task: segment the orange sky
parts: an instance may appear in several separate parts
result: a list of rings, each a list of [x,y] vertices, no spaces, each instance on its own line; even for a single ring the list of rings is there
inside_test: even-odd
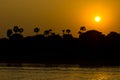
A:
[[[52,29],[55,33],[57,33],[61,34],[63,32],[60,30],[64,29],[68,29],[67,28],[71,29],[71,33],[75,36],[77,37],[78,36],[77,32],[79,31],[80,26],[86,26],[87,30],[92,29],[96,29],[103,32],[104,33],[108,33],[111,31],[115,31],[120,32],[120,26],[119,22],[120,16],[120,0],[0,0],[0,37],[2,37],[6,36],[6,32],[8,28],[12,28],[15,25],[17,25],[24,28],[24,35],[34,35],[33,30],[33,28],[37,26],[40,27],[41,31],[40,33],[42,34],[44,30],[48,29]],[[97,23],[94,21],[94,17],[96,16],[100,16],[101,18],[101,22]]]

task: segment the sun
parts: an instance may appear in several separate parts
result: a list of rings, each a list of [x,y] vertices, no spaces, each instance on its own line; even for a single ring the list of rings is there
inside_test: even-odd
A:
[[[100,16],[96,16],[95,19],[96,22],[100,22],[101,21],[101,17]]]

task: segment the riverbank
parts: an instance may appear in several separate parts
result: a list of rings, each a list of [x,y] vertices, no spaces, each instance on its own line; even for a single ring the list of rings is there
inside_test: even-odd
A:
[[[99,67],[97,68],[101,67],[99,68],[104,67],[115,67],[113,68],[118,67],[120,67],[120,65],[87,65],[73,64],[47,64],[33,63],[0,63],[0,67],[67,67],[65,68],[70,67],[75,67],[88,68],[95,68]]]

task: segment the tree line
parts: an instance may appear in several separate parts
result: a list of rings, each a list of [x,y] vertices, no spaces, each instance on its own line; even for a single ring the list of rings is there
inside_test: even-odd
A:
[[[0,57],[1,61],[12,61],[12,60],[16,61],[31,62],[50,63],[71,63],[90,64],[112,64],[117,65],[119,64],[119,60],[120,46],[120,34],[116,32],[110,32],[109,34],[105,35],[101,32],[96,30],[86,30],[86,28],[85,26],[81,26],[78,32],[79,38],[76,38],[72,36],[71,31],[70,29],[62,30],[63,34],[61,37],[59,34],[53,33],[55,32],[51,29],[46,30],[45,29],[44,34],[39,34],[40,28],[38,27],[36,27],[32,30],[37,34],[33,36],[31,36],[23,37],[22,33],[24,32],[24,29],[18,26],[14,26],[13,29],[8,29],[6,33],[8,38],[1,38],[0,41],[0,50],[1,52]]]

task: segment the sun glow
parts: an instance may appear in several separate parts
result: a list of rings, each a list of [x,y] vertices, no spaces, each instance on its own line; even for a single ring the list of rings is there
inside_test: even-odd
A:
[[[95,19],[96,22],[100,22],[101,20],[100,16],[96,16]]]

